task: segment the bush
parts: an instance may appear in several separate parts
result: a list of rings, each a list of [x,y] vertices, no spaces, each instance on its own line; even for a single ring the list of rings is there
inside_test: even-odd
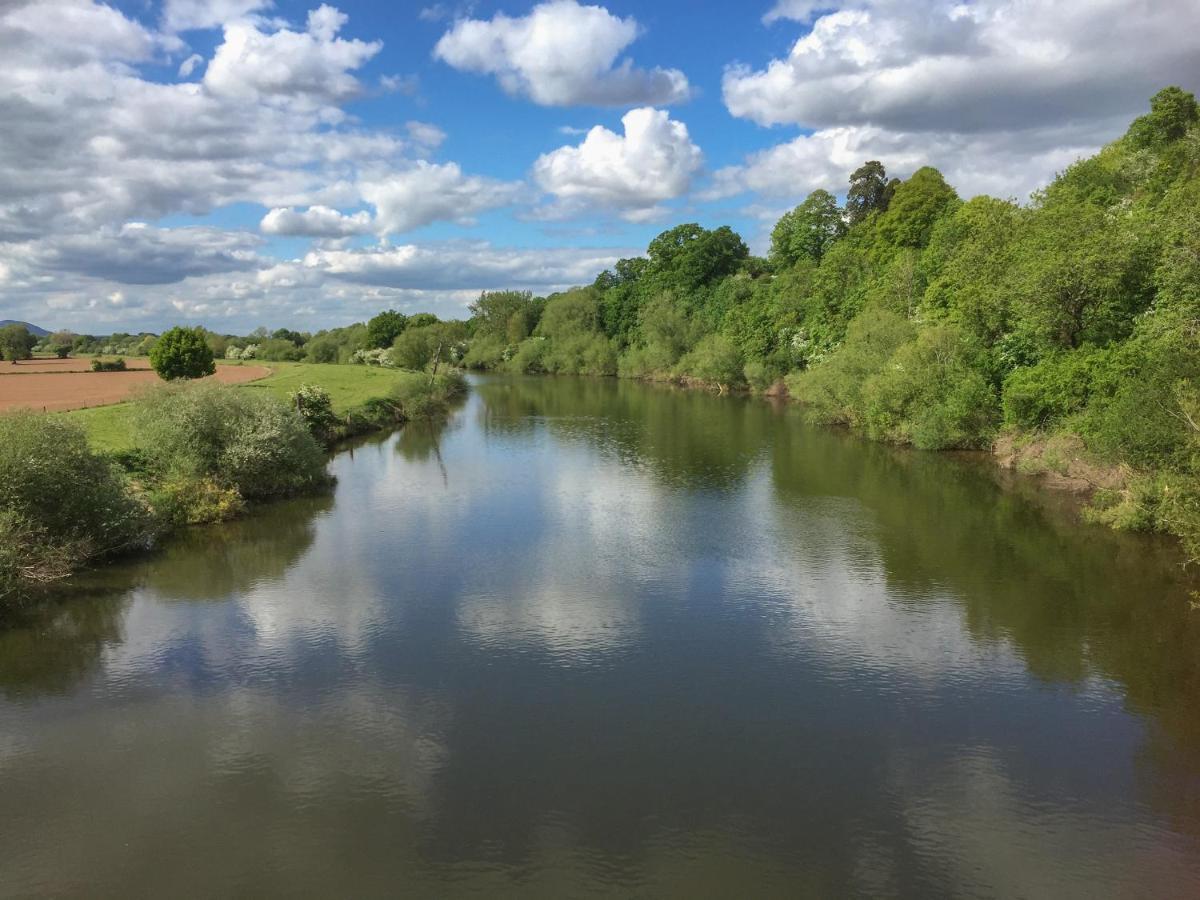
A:
[[[700,340],[696,347],[682,358],[678,365],[678,371],[682,374],[693,376],[711,384],[716,385],[723,390],[742,383],[744,364],[740,353],[723,335],[711,334]]]
[[[165,380],[188,379],[200,378],[215,373],[215,365],[212,351],[208,344],[205,331],[201,328],[174,327],[163,334],[150,351],[150,362],[156,373]]]
[[[134,434],[136,443],[157,472],[165,478],[213,479],[219,486],[235,488],[244,498],[258,499],[312,491],[328,484],[324,455],[300,414],[294,409],[264,394],[213,383],[193,385],[163,386],[143,394],[134,403]]]
[[[260,359],[277,362],[284,361],[289,361],[293,362],[303,360],[306,354],[304,350],[296,345],[293,341],[281,338],[271,338],[264,341],[258,346],[256,356]]]
[[[411,374],[403,376],[398,382],[391,395],[393,402],[400,411],[401,418],[407,420],[438,417],[448,411],[450,401],[462,396],[468,390],[464,376],[454,371],[437,376],[431,381],[427,376]]]
[[[957,327],[934,326],[919,333],[915,340],[899,348],[882,369],[868,379],[863,388],[864,412],[869,434],[875,439],[911,444],[924,449],[975,448],[989,444],[999,416],[995,390],[982,373],[978,357]]]
[[[292,404],[306,424],[310,432],[319,443],[327,445],[333,441],[338,430],[339,422],[333,410],[331,398],[325,389],[316,385],[303,385],[291,397]]]
[[[897,349],[913,337],[916,329],[910,322],[893,312],[876,308],[866,310],[852,322],[847,332],[845,344],[819,364],[804,372],[787,378],[789,391],[795,398],[809,405],[811,415],[820,422],[853,425],[861,424],[865,415],[865,406],[862,395],[865,382],[872,375],[881,370]]]
[[[105,459],[92,451],[81,428],[56,417],[24,411],[0,415],[0,549],[0,599],[17,592],[21,584],[62,577],[89,561],[148,544],[152,530],[148,509],[134,497],[122,475]]]
[[[127,366],[124,358],[118,358],[111,360],[104,360],[96,357],[91,364],[91,370],[94,372],[122,372],[127,370]]]

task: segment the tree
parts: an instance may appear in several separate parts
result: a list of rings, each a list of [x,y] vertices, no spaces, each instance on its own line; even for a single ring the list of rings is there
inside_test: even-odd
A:
[[[1200,110],[1194,95],[1176,86],[1171,86],[1160,91],[1150,100],[1151,112],[1135,120],[1129,131],[1130,136],[1136,146],[1154,148],[1160,147],[1185,135],[1190,127],[1200,121]]]
[[[957,194],[936,168],[923,167],[915,172],[912,177],[898,186],[891,201],[879,222],[879,234],[893,246],[921,249],[928,244],[934,225],[938,219],[957,199]]]
[[[373,317],[367,324],[367,341],[370,348],[377,349],[390,348],[396,339],[407,327],[408,321],[406,316],[394,310],[386,310]]]
[[[414,314],[408,318],[407,328],[420,328],[438,324],[439,320],[435,314],[422,312]]]
[[[177,327],[167,330],[159,339],[150,352],[151,365],[161,378],[168,380],[200,378],[215,373],[214,355],[206,340],[205,329]]]
[[[687,223],[663,232],[650,242],[647,251],[653,272],[659,277],[660,287],[689,293],[703,286],[735,272],[743,261],[749,257],[749,250],[739,235],[726,225],[710,231],[695,223]]]
[[[14,364],[19,360],[29,359],[32,355],[32,349],[39,340],[23,326],[14,324],[0,328],[0,355]]]
[[[889,196],[888,192],[889,184],[883,164],[875,159],[865,163],[853,172],[850,177],[846,203],[846,217],[851,226],[864,220],[873,212],[881,212],[887,209]]]
[[[810,194],[803,203],[781,217],[772,231],[770,256],[773,260],[785,267],[791,267],[803,256],[819,262],[830,245],[845,233],[845,223],[842,211],[838,208],[836,198],[827,191],[819,189]]]

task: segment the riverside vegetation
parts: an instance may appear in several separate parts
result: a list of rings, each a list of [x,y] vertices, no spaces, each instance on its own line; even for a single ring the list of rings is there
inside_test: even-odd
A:
[[[63,580],[83,566],[122,553],[148,548],[163,536],[183,526],[222,521],[240,514],[250,502],[317,492],[329,487],[325,450],[345,437],[441,413],[449,402],[465,392],[465,381],[459,373],[398,372],[390,381],[390,393],[372,398],[342,415],[335,414],[329,393],[318,385],[302,384],[286,402],[266,393],[214,383],[191,383],[182,378],[149,390],[128,405],[128,447],[113,454],[95,450],[83,425],[67,417],[24,410],[0,415],[0,613],[16,609],[42,586]],[[212,365],[190,340],[168,332],[160,343],[159,356],[166,366],[203,375]],[[191,363],[169,360],[166,348],[178,341]]]
[[[722,390],[787,391],[818,421],[849,426],[877,440],[931,449],[996,449],[1021,469],[1065,477],[1093,493],[1089,516],[1119,528],[1166,531],[1181,538],[1192,559],[1200,558],[1200,121],[1194,95],[1174,87],[1161,91],[1123,137],[1060,174],[1027,204],[984,196],[963,200],[935,168],[921,168],[905,181],[888,179],[881,163],[871,160],[852,174],[844,208],[826,191],[816,191],[774,225],[769,259],[754,258],[734,231],[681,224],[652,240],[644,257],[621,260],[591,285],[543,299],[517,292],[485,293],[473,307],[467,366],[504,371],[589,374],[699,382]]]
[[[434,315],[384,311],[368,322],[311,334],[282,329],[239,337],[195,329],[195,340],[223,359],[356,364],[372,368],[423,370],[443,363],[503,372],[619,376],[792,396],[819,422],[850,426],[872,439],[930,449],[991,449],[1022,470],[1065,478],[1093,495],[1088,516],[1119,529],[1164,531],[1179,536],[1192,559],[1200,559],[1200,115],[1194,95],[1173,86],[1160,92],[1122,138],[1064,171],[1026,204],[984,196],[963,200],[935,168],[920,168],[908,180],[889,179],[881,162],[869,160],[851,175],[844,205],[818,189],[774,225],[768,258],[755,257],[732,228],[682,224],[655,237],[642,257],[621,260],[589,285],[542,298],[522,291],[485,291],[471,307],[468,321],[440,321]],[[168,336],[118,334],[99,339],[60,331],[36,343],[15,332],[4,336],[11,357],[31,352],[149,354]],[[407,399],[368,403],[337,425],[318,414],[321,440],[394,421],[396,405],[424,406],[422,375]],[[238,501],[209,485],[197,491],[232,508]],[[457,381],[432,388],[436,395],[461,390]],[[89,424],[111,414],[87,410]]]

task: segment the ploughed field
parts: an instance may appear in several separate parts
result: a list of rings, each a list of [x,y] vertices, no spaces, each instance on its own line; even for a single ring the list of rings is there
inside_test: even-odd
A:
[[[19,408],[30,408],[48,411],[64,411],[119,403],[130,399],[139,388],[161,382],[145,360],[128,360],[129,371],[96,373],[90,371],[91,360],[68,359],[64,360],[29,360],[14,365],[9,363],[0,364],[0,411]],[[228,384],[240,384],[264,378],[272,372],[265,366],[223,366],[218,367],[213,379]]]

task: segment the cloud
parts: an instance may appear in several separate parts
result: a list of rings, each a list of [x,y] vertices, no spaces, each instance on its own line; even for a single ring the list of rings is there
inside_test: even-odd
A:
[[[316,205],[302,212],[291,208],[275,208],[266,214],[260,224],[260,229],[264,234],[328,238],[338,238],[371,233],[373,226],[370,214],[365,211],[347,215],[327,206]]]
[[[119,226],[130,219],[152,220],[170,214],[202,215],[227,203],[248,202],[273,206],[355,204],[354,184],[361,168],[401,164],[410,144],[387,133],[365,131],[348,122],[336,102],[357,89],[353,70],[376,45],[327,39],[344,18],[316,10],[305,33],[283,29],[268,34],[249,24],[238,25],[233,33],[247,38],[237,47],[257,49],[247,57],[223,41],[201,83],[163,83],[142,78],[134,67],[164,49],[164,40],[111,8],[76,0],[62,0],[49,14],[31,15],[31,10],[45,11],[46,3],[6,8],[0,14],[0,46],[4,46],[4,65],[0,67],[0,121],[4,122],[4,140],[0,142],[0,241],[32,240],[42,236]],[[297,42],[297,54],[290,58],[283,50]],[[225,91],[228,79],[246,81]]]
[[[475,291],[505,287],[554,290],[591,282],[595,276],[623,256],[636,255],[638,251],[584,248],[498,248],[487,242],[471,241],[418,245],[382,246],[362,250],[316,249],[305,256],[302,264],[307,273],[384,287],[435,290]]]
[[[166,0],[161,20],[166,31],[175,32],[216,28],[227,22],[249,18],[254,14],[270,8],[274,4],[269,0]]]
[[[445,132],[434,124],[417,121],[410,121],[405,124],[406,131],[413,143],[424,150],[434,150],[444,142],[447,136]]]
[[[1044,129],[1017,135],[965,135],[894,132],[872,126],[830,128],[805,135],[748,156],[742,164],[725,167],[715,172],[710,185],[698,194],[701,199],[712,200],[752,191],[765,198],[795,202],[819,188],[842,194],[847,188],[849,174],[867,159],[883,160],[890,176],[904,178],[923,165],[934,165],[967,197],[981,193],[1021,199],[1103,141],[1105,135],[1121,128],[1120,122],[1114,121],[1075,130]]]
[[[204,79],[204,86],[215,95],[252,100],[256,97],[279,98],[309,105],[333,104],[343,102],[359,94],[363,88],[352,73],[377,54],[383,43],[338,38],[337,34],[349,18],[333,7],[323,5],[308,13],[306,32],[283,28],[267,34],[250,22],[234,22],[224,25],[224,40],[209,64]]]
[[[457,163],[437,164],[419,160],[411,168],[364,180],[359,186],[360,195],[377,209],[376,217],[380,232],[387,234],[403,233],[439,220],[468,222],[478,213],[510,204],[517,199],[521,191],[521,185],[475,176],[465,175]]]
[[[764,125],[791,125],[814,131],[718,172],[706,196],[726,196],[746,189],[795,198],[816,187],[844,190],[847,174],[865,159],[880,158],[894,174],[907,174],[923,163],[938,166],[964,193],[985,192],[1022,197],[1060,169],[1118,136],[1158,89],[1170,83],[1194,84],[1200,80],[1200,62],[1192,36],[1178,25],[1200,13],[1198,0],[1171,0],[1139,7],[1135,16],[1122,0],[987,0],[966,4],[951,0],[861,0],[852,4],[781,0],[765,16],[767,22],[789,19],[812,25],[785,56],[757,70],[738,63],[725,69],[722,95],[731,114]]]
[[[1044,126],[1136,113],[1153,93],[1166,84],[1200,79],[1200,62],[1193,34],[1179,23],[1193,20],[1200,11],[1196,0],[1173,0],[1141,5],[1133,15],[1126,0],[987,0],[966,4],[952,0],[865,0],[816,17],[810,32],[796,40],[787,58],[773,60],[762,70],[736,65],[725,70],[723,96],[731,114],[766,125],[791,124],[809,128],[870,124],[900,131],[969,132],[982,133]],[[813,13],[814,3],[777,4],[801,19]]]
[[[804,23],[809,22],[818,10],[830,8],[832,4],[827,1],[815,0],[779,0],[762,18],[763,23],[769,25],[781,20],[792,20]]]
[[[25,248],[19,258],[25,277],[35,280],[48,276],[72,274],[122,285],[160,285],[177,283],[191,277],[221,273],[251,271],[268,264],[257,252],[261,239],[247,233],[200,226],[170,229],[158,228],[141,223],[129,223],[119,228],[104,228],[93,233],[58,236]]]
[[[676,69],[637,69],[629,59],[617,60],[621,54],[641,33],[636,19],[616,17],[600,6],[582,6],[574,0],[553,0],[535,6],[528,15],[514,19],[501,13],[489,20],[461,19],[437,42],[433,55],[459,70],[496,76],[503,89],[514,96],[524,96],[543,106],[596,105],[600,106],[661,105],[686,100],[691,92],[685,75]]]
[[[204,58],[198,54],[193,53],[180,64],[177,75],[181,78],[189,78],[195,70],[205,62]]]
[[[539,187],[556,198],[559,212],[567,214],[594,207],[616,211],[625,217],[636,221],[657,214],[659,203],[685,194],[702,165],[702,152],[691,140],[685,124],[671,119],[667,111],[639,107],[622,117],[623,134],[619,135],[601,126],[593,127],[580,145],[562,147],[538,158],[533,167],[533,178]]]

